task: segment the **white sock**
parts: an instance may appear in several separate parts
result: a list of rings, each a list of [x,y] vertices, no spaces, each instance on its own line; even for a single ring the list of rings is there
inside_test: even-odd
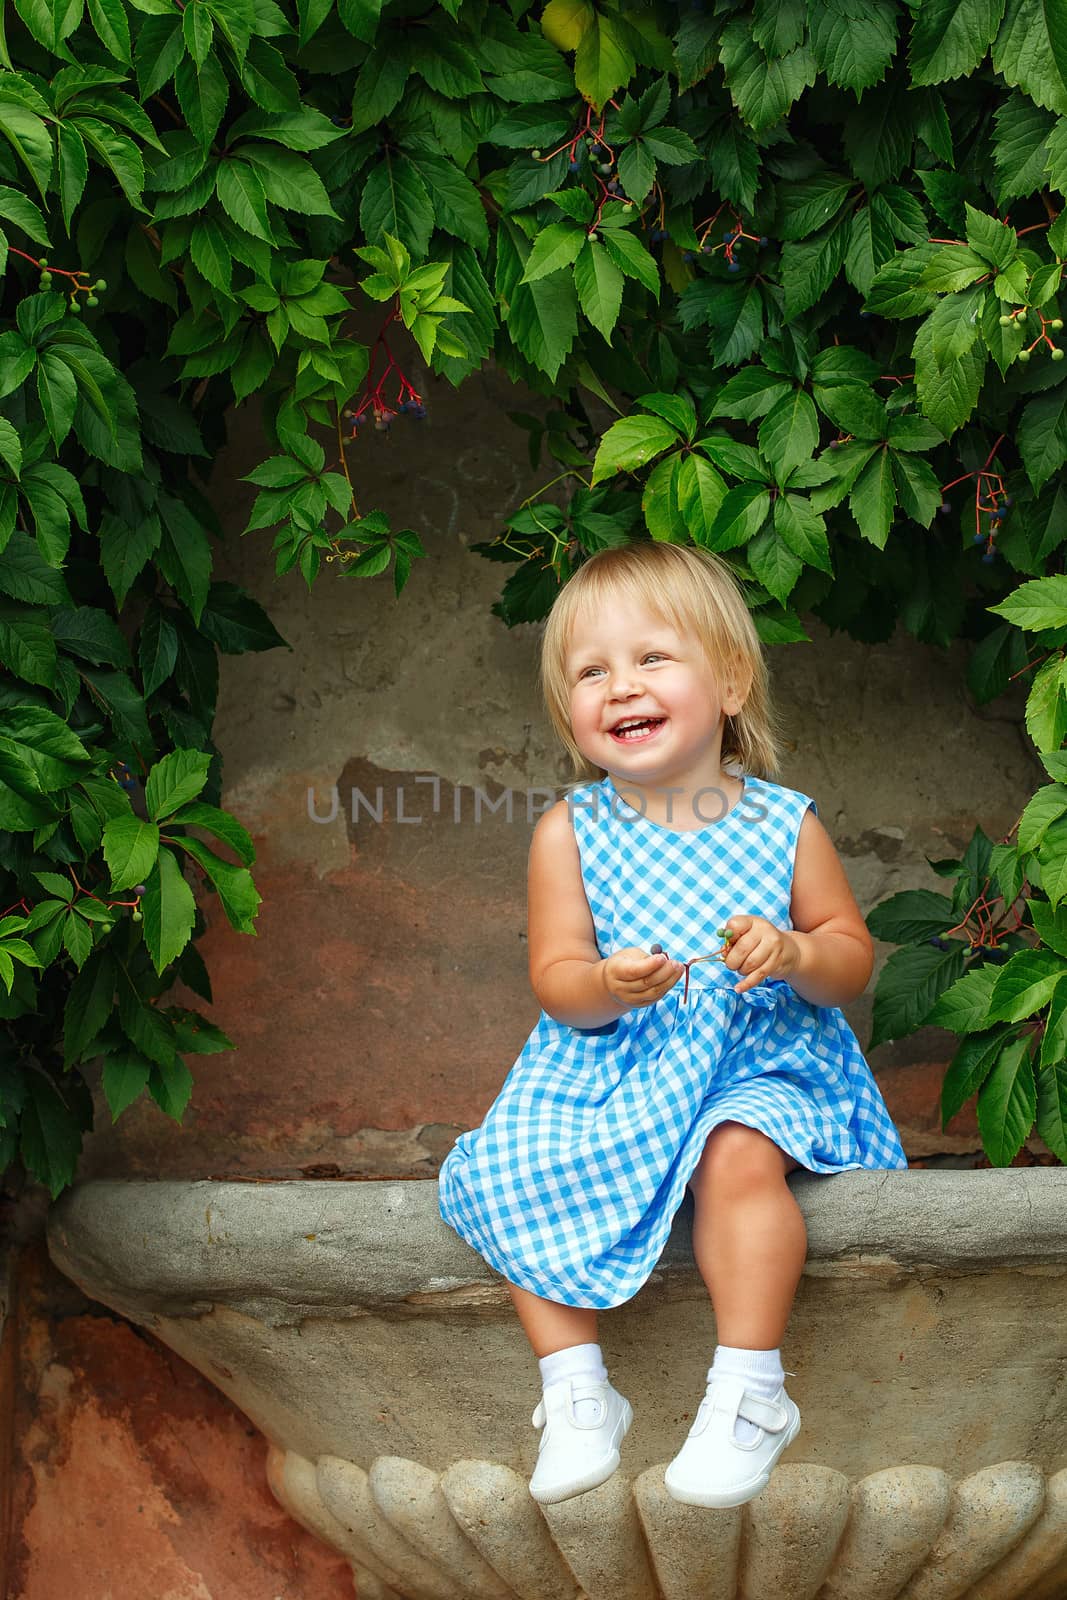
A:
[[[605,1381],[608,1375],[599,1343],[587,1343],[565,1348],[538,1360],[543,1387],[564,1379],[582,1379],[594,1381]],[[597,1410],[595,1401],[590,1397],[576,1401],[575,1410],[578,1421],[595,1421]]]
[[[718,1345],[707,1377],[727,1375],[742,1378],[746,1388],[759,1397],[772,1400],[785,1380],[779,1349],[767,1350],[754,1350]],[[758,1426],[739,1416],[734,1425],[734,1436],[740,1443],[751,1443],[757,1438]]]

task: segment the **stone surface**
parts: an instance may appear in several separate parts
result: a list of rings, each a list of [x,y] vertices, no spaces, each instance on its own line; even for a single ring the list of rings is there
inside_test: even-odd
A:
[[[14,1433],[12,1541],[3,1594],[7,1600],[342,1600],[353,1600],[351,1571],[329,1540],[321,1542],[292,1522],[267,1490],[263,1437],[218,1389],[159,1342],[85,1299],[51,1267],[42,1249],[30,1246],[19,1254],[18,1376],[8,1422]]]
[[[262,903],[255,939],[232,932],[213,896],[201,897],[209,929],[201,944],[217,997],[209,1014],[232,1035],[238,1050],[196,1059],[194,1098],[179,1130],[146,1098],[134,1103],[113,1127],[98,1091],[99,1127],[86,1144],[80,1175],[195,1177],[223,1173],[290,1174],[323,1166],[363,1174],[429,1172],[419,1130],[429,1123],[468,1127],[481,1119],[537,1018],[525,947],[525,863],[538,795],[570,776],[541,704],[536,679],[540,624],[508,628],[490,609],[510,568],[471,553],[470,544],[494,538],[517,503],[554,474],[530,471],[523,434],[507,420],[506,410],[545,407],[490,370],[453,392],[429,383],[436,399],[419,430],[359,440],[349,451],[362,498],[419,531],[427,551],[398,599],[390,576],[348,581],[326,566],[310,594],[296,572],[275,579],[268,536],[238,537],[256,490],[242,478],[263,455],[258,415],[245,407],[214,467],[210,494],[229,539],[217,550],[217,576],[242,584],[265,605],[291,649],[222,657],[216,739],[223,758],[224,800],[253,833]],[[864,910],[902,887],[944,887],[925,860],[961,852],[977,822],[993,837],[1007,832],[1044,775],[1022,730],[1023,690],[976,708],[964,689],[965,646],[943,652],[902,635],[885,644],[866,646],[811,622],[812,643],[777,647],[768,654],[786,737],[782,781],[814,795]],[[951,1037],[933,1030],[874,1052],[873,1062],[912,1156],[980,1149],[970,1109],[942,1134],[935,1100]],[[871,991],[847,1011],[863,1042],[869,1034]]]
[[[853,1484],[848,1523],[830,1574],[819,1592],[818,1600],[895,1600],[903,1583],[921,1564],[947,1518],[951,1502],[952,1484],[948,1475],[936,1468],[911,1465],[877,1471]]]

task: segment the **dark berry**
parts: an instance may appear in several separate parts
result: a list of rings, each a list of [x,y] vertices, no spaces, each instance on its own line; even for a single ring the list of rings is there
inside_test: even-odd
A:
[[[135,885],[133,892],[140,897],[146,893],[146,885],[141,884],[136,886]]]
[[[689,262],[695,260],[696,256],[694,250],[685,250],[682,257],[684,261]]]
[[[761,236],[758,241],[760,246],[763,247],[767,246],[769,242],[768,236]]]
[[[724,243],[729,243],[734,236],[733,231],[722,234],[722,238]]]
[[[977,545],[984,542],[986,536],[980,532],[976,532],[973,536],[972,542]]]
[[[949,948],[947,941],[937,936],[929,938],[928,943],[932,946],[943,951]]]
[[[655,954],[664,953],[662,945],[656,942],[651,948],[650,953]]]
[[[991,550],[987,550],[981,557],[984,564],[991,564],[995,559],[995,551]]]
[[[734,260],[728,263],[727,271],[734,273],[740,270],[740,264]]]
[[[939,505],[938,509],[942,514],[946,514],[951,511],[951,503],[946,500]]]
[[[576,173],[579,169],[579,164],[578,160],[572,158],[569,163],[569,171],[572,173]]]

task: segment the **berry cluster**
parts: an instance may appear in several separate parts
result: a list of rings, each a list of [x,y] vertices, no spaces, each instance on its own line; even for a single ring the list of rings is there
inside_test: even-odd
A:
[[[588,158],[598,190],[596,211],[588,226],[588,237],[592,240],[597,238],[596,231],[604,206],[612,201],[620,201],[626,211],[632,209],[633,203],[625,194],[617,174],[615,151],[603,136],[608,106],[619,109],[617,101],[609,100],[595,127],[593,120],[593,108],[587,107],[585,117],[571,136],[555,149],[546,154],[537,148],[531,152],[533,159],[546,163],[565,150],[569,152],[568,171],[573,174],[579,173],[583,151]]]
[[[732,210],[733,226],[721,235],[721,243],[714,245],[708,242],[710,233],[717,223],[723,209],[721,206],[714,214],[699,225],[698,249],[683,251],[683,260],[692,261],[699,255],[715,255],[721,248],[729,273],[740,272],[741,264],[736,258],[745,240],[752,242],[758,248],[763,248],[769,243],[768,236],[757,236],[746,231],[737,213]]]
[[[351,424],[351,437],[355,438],[369,417],[376,432],[388,432],[397,415],[406,415],[418,421],[426,417],[427,410],[422,397],[406,377],[392,353],[386,333],[387,329],[397,316],[397,309],[394,305],[379,330],[370,354],[365,394],[357,407],[345,409],[343,415]],[[397,375],[397,386],[395,400],[391,401],[385,396],[385,381],[393,370]],[[373,374],[379,347],[384,351],[387,361],[381,375],[372,383]]]
[[[1035,350],[1039,347],[1048,347],[1051,360],[1058,362],[1063,360],[1067,352],[1053,341],[1048,332],[1049,327],[1056,332],[1062,331],[1064,324],[1063,319],[1058,316],[1047,318],[1038,310],[1038,315],[1042,325],[1041,331],[1030,345],[1021,349],[1018,353],[1017,359],[1024,364],[1030,361]],[[999,319],[1000,326],[1006,328],[1012,326],[1021,318],[1023,326],[1029,310],[1023,306],[1010,313],[1002,314]]]
[[[119,761],[115,764],[117,769],[110,774],[119,785],[128,792],[134,792],[138,786],[138,781],[125,762]]]
[[[79,295],[85,295],[84,304],[91,308],[99,304],[97,292],[107,290],[106,279],[99,278],[92,283],[88,282],[88,273],[83,270],[72,272],[65,269],[50,266],[46,258],[34,258],[19,250],[12,248],[11,253],[18,255],[40,270],[39,288],[42,292],[52,288],[56,276],[69,280],[69,311],[77,316],[81,313],[82,305]]]
[[[685,978],[683,996],[684,1003],[687,999],[691,966],[703,961],[719,959],[723,957],[729,949],[734,936],[734,931],[727,927],[723,927],[716,930],[717,936],[723,939],[724,943],[719,949],[707,955],[690,959],[682,963],[685,970]],[[661,944],[655,943],[650,948],[650,954],[666,954]]]
[[[943,496],[952,488],[961,483],[973,480],[975,485],[975,530],[972,541],[975,545],[986,544],[981,560],[990,565],[996,558],[995,536],[999,532],[1013,502],[1012,497],[1006,490],[1002,475],[992,469],[991,465],[1002,440],[1002,435],[994,445],[982,468],[958,477],[942,487]],[[949,500],[943,499],[939,508],[941,514],[948,514],[952,508]]]

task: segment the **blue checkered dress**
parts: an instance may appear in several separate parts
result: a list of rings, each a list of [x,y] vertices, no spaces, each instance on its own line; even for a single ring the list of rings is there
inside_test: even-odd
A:
[[[781,980],[767,980],[738,996],[735,974],[714,960],[691,967],[688,1001],[683,1000],[684,977],[660,1000],[599,1028],[575,1029],[543,1013],[479,1128],[463,1133],[441,1167],[439,1194],[443,1219],[508,1280],[542,1297],[574,1306],[607,1308],[630,1300],[654,1268],[710,1130],[727,1119],[759,1129],[805,1168],[823,1174],[850,1168],[902,1168],[908,1165],[899,1137],[854,1034],[839,1009],[812,1005]],[[731,914],[756,914],[789,929],[793,860],[802,817],[815,801],[796,791],[749,776],[741,800],[725,817],[689,832],[651,822],[625,803],[609,778],[572,789],[569,798],[584,884],[601,953],[660,943],[671,957],[684,960],[719,948],[716,931]],[[712,816],[716,802],[703,801],[703,814]]]

